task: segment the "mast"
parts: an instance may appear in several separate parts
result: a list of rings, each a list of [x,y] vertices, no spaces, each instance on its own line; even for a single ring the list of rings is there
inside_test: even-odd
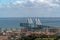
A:
[[[37,25],[42,25],[42,24],[39,18],[36,18],[35,21],[35,25],[37,28]]]
[[[27,20],[28,26],[28,28],[30,28],[34,27],[34,24],[32,18],[28,18]]]
[[[28,18],[27,22],[30,24],[34,23],[33,22],[31,18]]]

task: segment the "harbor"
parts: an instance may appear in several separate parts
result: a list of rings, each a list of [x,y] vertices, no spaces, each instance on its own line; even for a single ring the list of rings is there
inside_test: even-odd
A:
[[[39,18],[35,18],[33,22],[32,18],[28,18],[26,21],[28,22],[24,22],[22,23],[21,21],[20,26],[20,28],[19,29],[15,28],[8,29],[8,28],[3,30],[3,29],[0,28],[0,40],[25,40],[29,39],[30,40],[59,40],[60,36],[60,27],[47,26],[42,24],[40,19]],[[29,37],[30,38],[28,38],[28,37]],[[31,38],[32,38],[33,39],[31,39]],[[26,38],[27,38],[27,39],[26,39]]]

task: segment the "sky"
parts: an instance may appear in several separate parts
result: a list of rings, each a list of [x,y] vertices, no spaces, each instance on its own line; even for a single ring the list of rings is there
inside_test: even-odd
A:
[[[0,17],[60,17],[60,0],[0,0]]]

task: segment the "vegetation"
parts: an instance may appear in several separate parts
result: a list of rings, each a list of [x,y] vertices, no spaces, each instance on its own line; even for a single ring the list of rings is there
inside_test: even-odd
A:
[[[53,37],[55,36],[53,35],[48,37],[48,35],[30,35],[28,36],[19,38],[18,40],[59,40],[60,38],[60,36]]]

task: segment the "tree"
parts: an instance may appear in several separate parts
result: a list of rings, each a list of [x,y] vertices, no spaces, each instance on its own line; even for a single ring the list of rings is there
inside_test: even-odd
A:
[[[41,40],[41,38],[36,38],[33,40]]]

